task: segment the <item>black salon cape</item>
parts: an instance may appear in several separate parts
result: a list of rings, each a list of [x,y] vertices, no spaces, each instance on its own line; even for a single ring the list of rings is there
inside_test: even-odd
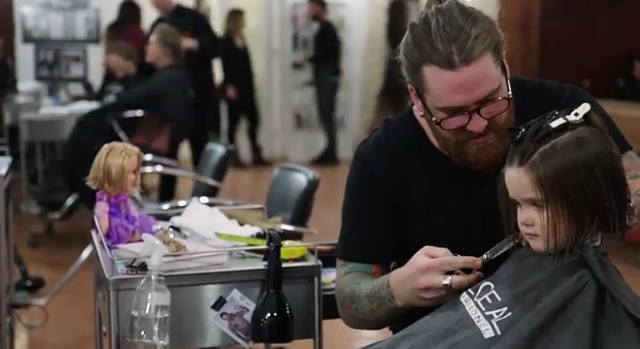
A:
[[[586,245],[581,251],[553,259],[524,248],[517,251],[494,275],[471,288],[436,311],[384,341],[365,347],[369,349],[534,349],[621,349],[640,348],[640,301],[599,248]]]

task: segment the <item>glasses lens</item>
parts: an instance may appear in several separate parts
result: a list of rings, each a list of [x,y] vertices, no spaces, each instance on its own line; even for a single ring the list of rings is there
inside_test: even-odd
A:
[[[510,101],[505,98],[503,99],[497,100],[485,105],[480,108],[479,113],[486,119],[490,119],[495,117],[505,112],[509,107]]]
[[[464,127],[468,124],[469,120],[469,116],[465,114],[461,115],[460,115],[448,117],[442,120],[440,124],[440,127],[445,130],[452,130]]]

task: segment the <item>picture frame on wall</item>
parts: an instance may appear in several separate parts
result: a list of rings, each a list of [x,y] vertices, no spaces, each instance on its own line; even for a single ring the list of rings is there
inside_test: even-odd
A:
[[[26,5],[20,8],[22,42],[27,43],[73,43],[96,44],[100,42],[100,18],[98,9],[92,8],[65,10],[52,9],[45,7]]]
[[[35,76],[37,81],[58,81],[79,82],[86,81],[88,77],[87,50],[81,47],[63,47],[41,46],[36,46],[35,51]]]

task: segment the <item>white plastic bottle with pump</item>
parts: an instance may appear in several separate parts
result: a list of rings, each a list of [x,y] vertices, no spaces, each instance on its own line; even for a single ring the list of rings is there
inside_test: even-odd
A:
[[[154,236],[143,234],[143,240],[147,245],[145,250],[150,251],[151,257],[148,263],[148,273],[137,288],[135,292],[131,303],[129,325],[127,337],[128,342],[135,348],[169,348],[169,332],[170,306],[171,296],[161,272],[162,260],[164,254],[168,252],[166,247]]]

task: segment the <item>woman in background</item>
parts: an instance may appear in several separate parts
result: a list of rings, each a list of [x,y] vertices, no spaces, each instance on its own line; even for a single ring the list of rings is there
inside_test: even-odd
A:
[[[221,53],[224,75],[224,80],[221,87],[228,107],[228,142],[235,147],[235,137],[241,116],[244,114],[249,124],[248,133],[254,165],[267,165],[268,163],[263,157],[262,150],[258,140],[259,117],[256,99],[250,55],[243,32],[245,25],[244,11],[238,9],[231,9],[227,15]],[[234,165],[241,167],[245,166],[240,160],[236,151],[233,161]]]
[[[116,41],[122,41],[127,43],[135,49],[139,51],[143,51],[145,42],[145,34],[142,28],[141,18],[141,10],[138,4],[133,0],[123,0],[119,7],[117,17],[107,28],[105,35],[105,42]]]
[[[124,75],[120,74],[122,70],[122,65],[119,60],[110,59],[109,54],[114,51],[121,53],[126,51],[126,55],[119,54],[118,56],[125,57],[127,62],[131,59],[135,59],[137,64],[137,57],[139,53],[144,51],[145,35],[141,25],[141,10],[138,4],[133,0],[125,0],[121,2],[116,19],[108,26],[104,37],[105,47],[104,73],[101,86],[96,94],[95,99],[104,102],[110,102],[111,100],[104,101],[106,98],[113,94],[113,90],[120,92],[134,86],[136,71],[135,67],[132,72]]]

